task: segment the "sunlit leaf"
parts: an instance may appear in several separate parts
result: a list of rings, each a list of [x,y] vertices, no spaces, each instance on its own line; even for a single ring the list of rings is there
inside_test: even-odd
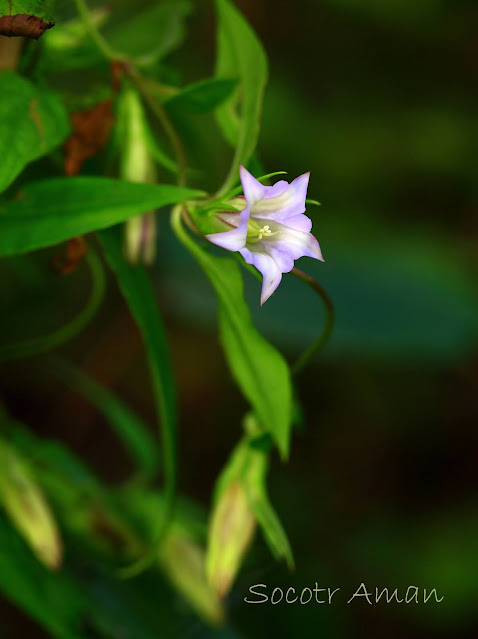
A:
[[[200,192],[171,185],[158,185],[140,184],[100,177],[76,177],[74,178],[58,178],[30,184],[23,189],[16,199],[0,208],[0,256],[25,252],[55,244],[63,240],[116,224],[136,215],[164,206],[200,196]]]

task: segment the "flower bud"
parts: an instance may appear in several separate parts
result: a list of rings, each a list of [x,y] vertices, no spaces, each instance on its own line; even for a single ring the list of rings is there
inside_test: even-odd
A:
[[[0,442],[0,501],[10,519],[16,528],[30,546],[38,559],[48,567],[54,570],[59,568],[62,560],[62,548],[60,536],[54,518],[41,490],[31,477],[26,466],[13,449],[4,442]]]
[[[206,568],[209,581],[220,597],[224,597],[228,593],[241,565],[244,556],[253,538],[256,524],[255,516],[250,506],[243,483],[238,479],[230,482],[219,497],[214,509],[210,525]]]
[[[246,202],[244,196],[238,196],[225,201],[219,201],[209,205],[204,209],[199,208],[191,213],[195,224],[204,235],[226,232],[236,227],[239,214],[246,206]]]
[[[132,87],[126,87],[119,98],[118,113],[118,127],[122,151],[120,167],[120,176],[125,180],[142,183],[154,183],[156,179],[155,165],[149,149],[148,140],[149,133],[145,115],[138,93]],[[156,245],[156,220],[154,210],[126,221],[125,246],[126,257],[132,264],[141,260],[148,264],[154,262]]]
[[[173,528],[161,547],[160,558],[160,564],[171,582],[203,619],[213,625],[220,625],[224,619],[224,611],[221,603],[216,593],[206,579],[205,566],[205,554],[202,548],[190,537],[178,531]]]
[[[127,260],[131,263],[134,264],[141,260],[147,265],[151,265],[154,261],[156,254],[156,239],[157,233],[156,220],[154,212],[149,212],[142,215],[131,218],[126,221],[125,238],[125,251]]]

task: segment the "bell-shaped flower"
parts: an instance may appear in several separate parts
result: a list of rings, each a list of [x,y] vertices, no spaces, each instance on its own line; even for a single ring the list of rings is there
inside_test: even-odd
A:
[[[240,177],[245,198],[234,198],[233,205],[240,210],[236,213],[227,211],[220,213],[220,219],[232,230],[206,235],[209,241],[230,251],[238,251],[248,264],[255,266],[263,275],[261,305],[269,298],[279,285],[283,274],[291,271],[294,265],[294,261],[303,256],[307,256],[323,261],[321,251],[317,240],[311,233],[312,222],[304,213],[306,209],[305,204],[310,173],[302,174],[290,183],[282,179],[272,186],[264,186],[247,171],[244,167],[240,165]]]

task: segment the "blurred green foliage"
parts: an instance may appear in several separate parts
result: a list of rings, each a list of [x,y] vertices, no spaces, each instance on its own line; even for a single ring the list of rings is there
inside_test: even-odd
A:
[[[327,263],[303,265],[325,286],[336,306],[337,324],[320,367],[310,368],[301,391],[305,416],[287,471],[274,460],[269,482],[271,500],[285,525],[294,551],[296,573],[275,566],[259,541],[228,601],[230,622],[217,630],[225,609],[204,581],[206,510],[214,481],[237,437],[244,407],[225,372],[215,333],[215,300],[209,283],[162,219],[152,286],[143,272],[121,263],[116,229],[103,232],[109,260],[148,345],[158,411],[176,411],[161,394],[159,365],[168,367],[153,300],[158,297],[172,341],[173,363],[183,404],[180,491],[196,497],[199,507],[180,497],[163,555],[154,557],[151,569],[130,580],[118,579],[118,570],[150,552],[166,504],[148,478],[161,466],[150,426],[155,419],[138,338],[115,288],[111,286],[94,323],[61,351],[74,366],[42,357],[4,365],[2,434],[29,468],[38,490],[47,498],[63,539],[66,554],[61,571],[51,572],[38,561],[5,511],[0,518],[0,586],[5,595],[52,636],[64,638],[237,637],[428,637],[466,639],[476,631],[476,457],[478,297],[476,282],[475,39],[476,3],[466,0],[378,1],[318,0],[253,3],[246,0],[235,3],[266,44],[271,76],[264,103],[257,174],[283,168],[292,176],[311,169],[310,195],[323,205],[309,210]],[[2,255],[42,247],[178,200],[152,185],[119,184],[102,177],[115,173],[114,144],[84,164],[85,177],[73,178],[62,191],[52,182],[29,186],[30,182],[63,173],[60,145],[69,132],[65,109],[88,108],[111,94],[110,67],[75,14],[74,3],[12,3],[18,13],[42,6],[39,14],[57,23],[39,42],[24,44],[17,74],[2,72],[0,181],[4,187],[0,243]],[[253,150],[267,65],[260,51],[240,47],[250,33],[247,23],[227,24],[236,9],[221,0],[223,57],[213,74],[213,2],[118,2],[113,6],[91,1],[93,21],[113,49],[131,55],[156,83],[155,92],[186,144],[188,184],[212,192],[226,176],[232,152],[215,127],[215,117],[243,138],[234,165]],[[53,277],[48,264],[57,249],[3,259],[0,277],[2,346],[49,334],[78,312],[79,300],[88,299],[89,283],[84,265],[66,278]],[[332,606],[328,608],[244,605],[243,600],[253,582],[301,588],[317,581],[354,592],[362,580],[372,587],[436,586],[446,603],[433,606]],[[322,310],[301,283],[288,278],[264,308],[257,309],[258,282],[246,274],[246,295],[256,326],[292,359],[316,337],[323,323]],[[158,143],[161,182],[174,177],[173,149],[149,112],[152,135]],[[42,637],[40,629],[17,618],[4,606],[0,630],[5,637]],[[279,423],[288,397],[278,390],[276,422],[281,443],[288,426]],[[40,211],[51,211],[40,238],[30,221]],[[95,212],[86,221],[74,216],[78,202]],[[97,407],[91,413],[65,383]],[[229,300],[229,320],[244,310]],[[16,192],[32,199],[29,206],[13,198]],[[257,404],[256,389],[243,390]]]

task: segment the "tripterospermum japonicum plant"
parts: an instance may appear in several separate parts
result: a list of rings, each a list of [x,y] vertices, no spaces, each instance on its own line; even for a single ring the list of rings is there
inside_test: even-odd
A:
[[[3,36],[12,62],[0,74],[0,143],[4,157],[0,164],[0,188],[4,191],[0,219],[0,256],[21,259],[29,252],[58,245],[49,278],[74,278],[76,272],[88,272],[92,290],[83,309],[69,323],[40,336],[2,344],[0,358],[9,362],[48,352],[76,337],[100,309],[107,284],[102,265],[106,261],[141,334],[150,369],[158,422],[162,436],[161,455],[149,430],[125,402],[73,364],[59,358],[49,359],[49,374],[85,397],[107,418],[137,468],[133,479],[120,489],[105,485],[65,446],[44,441],[3,411],[1,447],[16,464],[1,465],[0,497],[5,517],[0,522],[0,536],[9,557],[10,528],[26,540],[22,566],[38,560],[47,567],[40,579],[34,569],[36,587],[28,601],[0,574],[0,587],[56,636],[70,636],[73,614],[54,608],[45,616],[37,579],[60,591],[68,581],[73,603],[91,624],[108,624],[111,610],[90,611],[91,603],[79,595],[92,577],[71,564],[53,576],[47,570],[60,570],[65,552],[86,556],[99,575],[106,562],[118,582],[151,569],[164,576],[201,617],[213,625],[224,622],[225,601],[258,529],[275,557],[293,567],[293,549],[268,497],[266,485],[268,466],[276,448],[282,461],[289,457],[297,397],[292,381],[329,338],[334,314],[329,298],[319,283],[294,265],[302,257],[324,261],[308,210],[309,172],[287,182],[277,173],[261,176],[256,148],[267,72],[267,59],[258,38],[231,0],[217,0],[217,50],[214,76],[187,86],[178,86],[162,58],[180,45],[192,6],[189,1],[155,3],[138,14],[134,6],[125,24],[113,19],[113,6],[89,8],[84,0],[76,0],[53,20],[49,3],[0,2],[9,26],[31,17],[52,24],[41,36],[41,46],[14,38],[26,35],[10,31]],[[210,514],[191,507],[188,498],[177,493],[177,399],[165,328],[147,267],[154,265],[162,219],[170,207],[173,232],[208,277],[217,297],[220,340],[230,372],[251,409],[236,425],[239,442],[217,481]],[[276,293],[283,276],[289,273],[309,284],[325,304],[326,322],[314,344],[292,365],[255,329],[244,295],[242,272],[252,271],[261,281],[260,305]],[[214,113],[218,132],[234,150],[227,175],[218,177],[215,194],[202,189],[212,176],[190,159],[196,138],[187,133],[201,126],[196,114]],[[64,79],[94,67],[100,75],[81,91],[52,89],[47,83],[59,73]],[[21,482],[41,513],[42,527],[28,524],[28,500],[17,499]],[[35,159],[51,154],[50,175],[35,181]],[[145,636],[158,636],[158,627],[147,627],[139,609],[129,613]],[[109,597],[121,609],[121,589],[108,580]],[[22,115],[22,136],[17,136],[14,123]]]

